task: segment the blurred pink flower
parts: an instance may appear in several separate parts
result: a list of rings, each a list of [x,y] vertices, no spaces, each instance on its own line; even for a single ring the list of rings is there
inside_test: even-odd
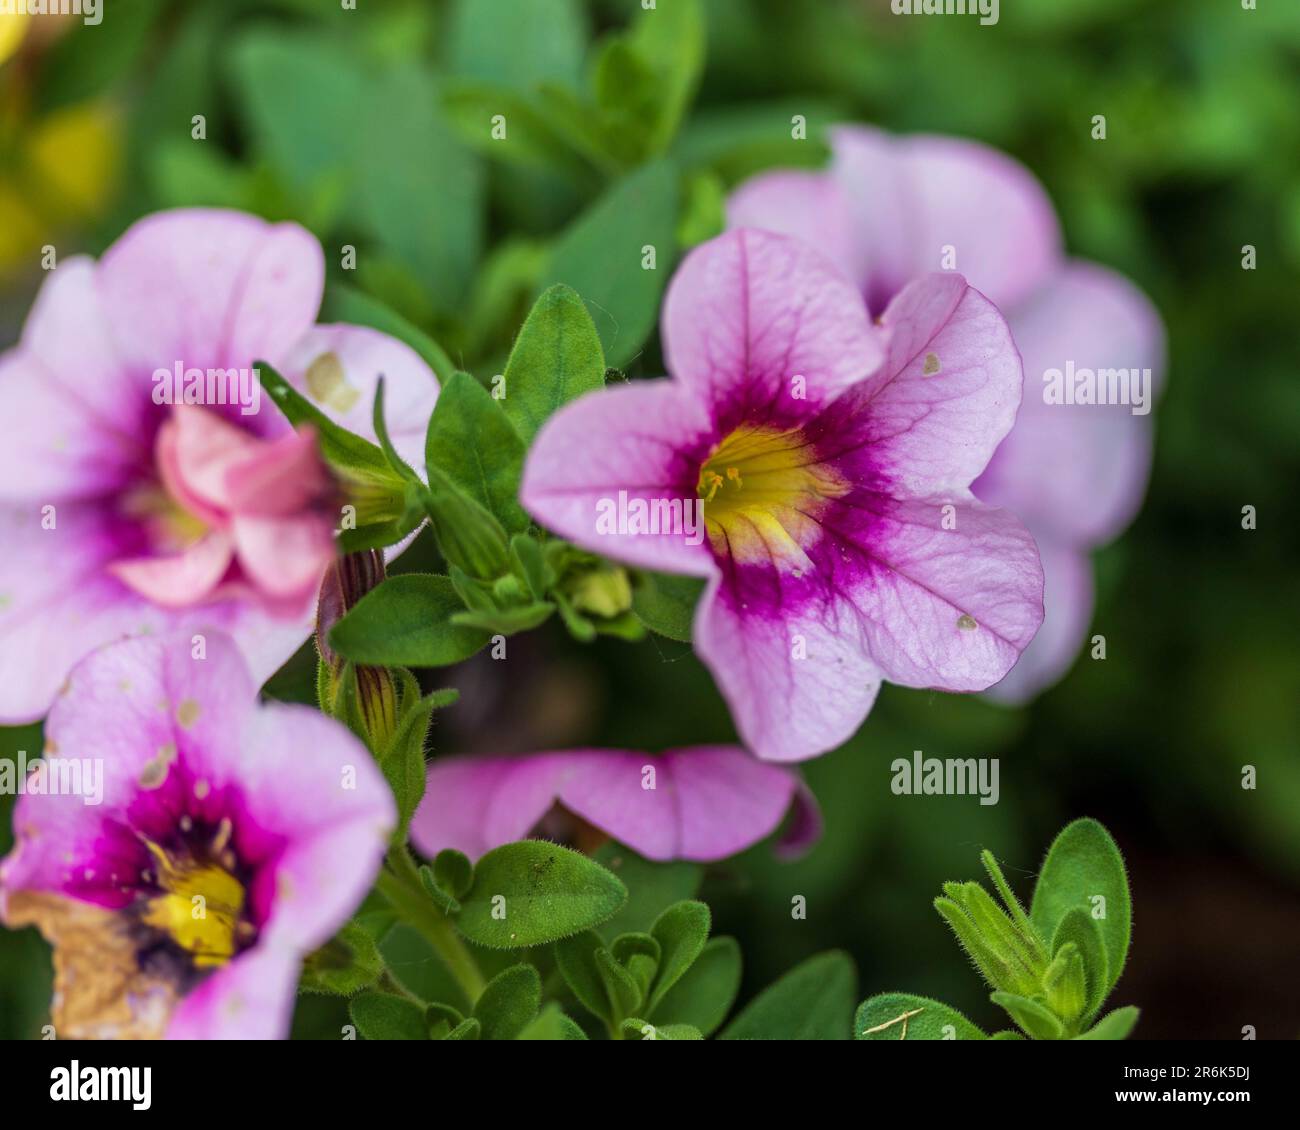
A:
[[[411,824],[411,840],[427,857],[451,847],[475,859],[496,846],[526,837],[536,830],[556,804],[648,859],[659,861],[679,859],[708,862],[734,855],[774,832],[794,806],[789,832],[778,847],[783,854],[799,854],[820,836],[820,820],[815,800],[794,771],[762,763],[735,746],[702,746],[669,751],[656,755],[624,750],[590,749],[543,753],[520,757],[464,757],[441,759],[430,765],[427,790]]]
[[[14,810],[15,848],[0,866],[0,914],[11,928],[35,923],[54,947],[56,978],[53,1020],[59,1038],[277,1038],[287,1035],[301,958],[330,938],[362,900],[378,872],[396,816],[391,793],[366,749],[345,727],[306,707],[256,703],[257,687],[233,642],[221,635],[208,636],[205,654],[197,654],[187,633],[111,644],[76,665],[48,718],[42,793],[29,781]],[[80,795],[51,788],[79,767]],[[98,798],[86,786],[100,772]]]
[[[762,174],[739,188],[728,202],[728,223],[795,235],[833,259],[878,315],[910,280],[944,266],[960,272],[1005,313],[1024,361],[1026,389],[1018,420],[973,488],[979,499],[1007,508],[1024,520],[1038,543],[1044,569],[1046,614],[1042,629],[1009,674],[988,693],[1008,701],[1023,701],[1061,677],[1079,652],[1092,613],[1092,583],[1088,552],[1122,532],[1142,502],[1151,462],[1151,420],[1126,405],[1048,404],[1044,395],[1044,373],[1067,368],[1152,370],[1152,393],[1164,374],[1164,335],[1159,316],[1144,295],[1120,275],[1099,266],[1066,258],[1055,213],[1041,184],[1018,162],[984,145],[959,139],[929,136],[897,137],[863,127],[840,127],[832,132],[833,163],[826,172],[786,171]]]
[[[1022,387],[1020,361],[999,311],[957,275],[932,274],[904,288],[873,327],[859,292],[820,254],[794,239],[742,228],[695,249],[676,273],[665,300],[661,333],[671,379],[627,384],[587,395],[554,414],[540,431],[526,462],[520,499],[537,521],[592,552],[642,567],[708,578],[693,627],[694,646],[719,683],[746,746],[767,760],[799,760],[825,751],[847,740],[869,711],[883,678],[904,685],[962,691],[981,690],[1004,677],[1042,621],[1042,573],[1032,539],[1011,513],[980,504],[968,489],[1013,423]],[[701,515],[708,536],[684,519]]]
[[[418,460],[438,387],[432,372],[408,346],[369,328],[313,325],[323,295],[324,265],[320,245],[302,228],[223,210],[182,210],[149,216],[129,229],[98,261],[69,257],[53,271],[38,295],[18,345],[0,357],[0,413],[7,437],[0,452],[0,657],[0,723],[22,723],[42,716],[72,664],[96,647],[123,636],[176,629],[231,631],[261,682],[285,661],[309,634],[313,601],[339,515],[309,434],[295,435],[267,395],[243,403],[173,404],[158,372],[250,372],[257,361],[266,361],[348,429],[371,436],[370,407],[379,374],[387,378],[386,415],[400,453]]]

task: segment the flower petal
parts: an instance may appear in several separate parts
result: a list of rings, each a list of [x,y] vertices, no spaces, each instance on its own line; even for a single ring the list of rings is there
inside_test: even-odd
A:
[[[973,501],[872,499],[868,496],[853,499],[824,521],[830,535],[813,553],[819,583],[843,594],[857,612],[863,645],[890,683],[955,691],[982,690],[1003,678],[1037,631],[1043,619],[1042,570],[1034,540],[1014,516]]]
[[[1014,705],[1022,705],[1043,689],[1058,681],[1070,669],[1085,643],[1093,605],[1092,566],[1087,554],[1039,535],[1037,541],[1044,572],[1044,596],[1045,614],[1042,626],[1006,677],[985,692],[990,699]]]
[[[808,759],[844,743],[856,730],[872,706],[881,682],[880,670],[865,651],[853,609],[808,574],[801,578],[775,568],[739,565],[711,584],[698,606],[693,634],[696,650],[711,671],[731,710],[732,717],[747,747],[764,760],[792,761]]]
[[[420,471],[424,468],[426,431],[439,391],[437,378],[417,353],[403,342],[368,327],[334,324],[314,326],[296,343],[283,360],[282,375],[330,417],[350,431],[375,441],[372,408],[379,377],[385,378],[385,420],[396,451],[408,464]]]
[[[233,559],[233,545],[230,537],[224,532],[212,532],[181,552],[169,555],[122,558],[107,565],[106,571],[136,593],[163,607],[180,608],[200,602],[216,589]]]
[[[0,500],[54,505],[64,500],[93,498],[111,494],[129,482],[142,466],[148,465],[151,453],[145,440],[123,435],[106,425],[97,408],[74,394],[34,355],[20,347],[0,355],[0,415],[7,423],[0,449]]]
[[[990,147],[960,138],[921,135],[892,138],[875,129],[847,126],[832,131],[833,174],[854,205],[858,231],[865,234],[873,274],[867,297],[873,309],[916,276],[940,269],[957,270],[1004,311],[1032,294],[1059,266],[1062,236],[1046,190],[1022,164]],[[955,254],[955,263],[947,258],[949,247]]]
[[[726,215],[728,228],[752,228],[789,235],[815,249],[836,266],[859,288],[864,287],[868,274],[868,261],[864,240],[860,238],[851,202],[839,183],[830,173],[801,170],[778,170],[757,175],[738,187],[727,200]]]
[[[97,421],[97,435],[84,438],[98,442],[112,440],[137,457],[146,457],[153,410],[149,374],[121,363],[111,325],[99,295],[94,261],[82,255],[62,260],[57,269],[47,274],[22,330],[21,349],[41,367],[45,380],[58,387],[61,398],[70,406],[75,404]],[[25,417],[27,424],[35,424],[36,418]]]
[[[276,363],[311,326],[320,305],[324,281],[324,257],[317,240],[297,224],[271,224],[248,214],[214,209],[181,209],[153,214],[134,224],[104,255],[98,267],[99,291],[124,363],[142,371],[172,370],[179,361],[183,367],[206,368],[250,367],[258,358]]]
[[[590,551],[649,569],[707,577],[713,569],[696,492],[701,467],[712,443],[712,431],[698,400],[671,380],[628,383],[593,392],[564,407],[544,424],[527,457],[520,493],[522,505],[539,523]],[[664,514],[677,502],[675,519],[654,524],[652,533],[630,521],[631,510],[661,506]],[[619,521],[620,512],[630,520]]]
[[[836,446],[845,446],[848,435],[868,465],[856,478],[897,499],[953,494],[964,496],[1014,422],[1021,392],[1021,362],[1007,326],[997,309],[958,275],[932,274],[909,285],[890,305],[882,320],[890,332],[888,357],[880,378],[845,392],[818,420],[817,431],[826,433]]]
[[[1157,392],[1164,368],[1164,336],[1159,316],[1144,295],[1124,278],[1095,264],[1073,262],[1012,318],[1012,328],[1025,362],[1025,396],[1016,425],[998,449],[985,475],[976,483],[975,492],[981,498],[1014,511],[1036,532],[1077,545],[1096,545],[1110,540],[1130,522],[1144,495],[1151,463],[1151,420],[1148,414],[1134,414],[1129,404],[1077,405],[1045,403],[1046,373],[1054,369],[1064,372],[1068,363],[1097,372],[1104,369],[1151,370],[1149,397]]]
[[[770,834],[779,825],[799,788],[799,779],[787,771],[760,763],[736,747],[694,747],[653,755],[631,751],[588,749],[541,754],[519,758],[452,758],[432,764],[425,797],[412,822],[412,839],[426,856],[451,846],[476,857],[496,846],[527,835],[556,802],[648,859],[711,861],[731,856]]]
[[[210,975],[179,1002],[166,1028],[166,1038],[180,1040],[261,1040],[284,1039],[289,1034],[300,963],[299,955],[279,947],[260,945],[247,951]]]
[[[839,392],[875,372],[884,356],[880,335],[870,324],[863,302],[851,282],[817,252],[788,237],[752,229],[731,231],[691,251],[672,279],[664,304],[662,332],[666,365],[677,380],[705,399],[719,437],[740,423],[781,427],[802,423]]]
[[[188,636],[227,632],[234,636],[259,685],[296,651],[311,632],[311,609],[290,620],[281,611],[243,600],[224,599],[180,609],[166,609],[129,589],[107,570],[112,561],[144,552],[144,547],[113,509],[89,503],[59,504],[56,529],[43,529],[41,512],[34,507],[0,508],[0,533],[7,551],[0,558],[0,654],[23,657],[9,664],[5,680],[0,680],[0,724],[23,724],[44,716],[73,666],[96,648],[127,636],[181,631]]]

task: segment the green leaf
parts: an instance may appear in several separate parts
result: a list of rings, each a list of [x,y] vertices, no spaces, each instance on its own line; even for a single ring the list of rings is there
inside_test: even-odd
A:
[[[511,1040],[517,1038],[537,1014],[541,1003],[541,981],[537,969],[530,964],[522,963],[510,967],[498,974],[488,983],[475,1005],[473,1015],[482,1025],[481,1038],[485,1040]]]
[[[464,607],[447,576],[425,574],[403,574],[389,578],[367,594],[333,626],[328,637],[331,647],[355,662],[373,665],[429,667],[458,663],[477,652],[487,641],[486,632],[453,625],[449,618]]]
[[[440,384],[445,386],[456,370],[450,358],[436,341],[385,304],[356,288],[336,282],[327,287],[319,321],[365,326],[375,329],[404,343],[416,352],[435,374]]]
[[[595,965],[604,987],[609,1004],[611,1020],[616,1024],[639,1008],[643,999],[642,989],[635,976],[619,962],[607,948],[599,947],[593,954]]]
[[[655,327],[661,293],[674,264],[678,200],[677,169],[663,160],[648,164],[615,185],[563,233],[554,248],[543,286],[561,282],[578,292],[591,309],[608,364],[621,368],[637,355]],[[655,248],[655,270],[642,268],[645,247]]]
[[[576,85],[580,77],[587,36],[585,9],[575,0],[454,0],[448,20],[448,68],[456,76],[506,84],[525,92],[544,80]]]
[[[427,1040],[430,1035],[424,1005],[406,998],[379,992],[366,992],[352,999],[349,1008],[351,1017],[359,1033],[367,1040]]]
[[[499,402],[468,373],[458,372],[443,386],[430,420],[426,440],[426,458],[428,465],[439,469],[500,521],[507,534],[522,533],[531,522],[518,502],[518,489],[523,467],[524,443]]]
[[[651,931],[662,953],[654,986],[645,1011],[647,1015],[652,1014],[663,997],[683,976],[702,952],[707,942],[711,923],[711,914],[707,905],[698,901],[683,901],[667,908],[656,921]]]
[[[516,534],[510,541],[510,554],[512,567],[517,575],[525,582],[529,592],[535,600],[540,601],[545,597],[555,579],[553,572],[547,567],[541,545],[533,538],[526,534]]]
[[[482,169],[457,139],[440,111],[440,87],[430,71],[414,63],[375,65],[343,40],[315,34],[257,28],[235,44],[232,88],[242,100],[255,151],[264,155],[298,193],[312,190],[323,180],[336,179],[340,188],[337,218],[347,217],[421,279],[440,311],[453,311],[471,276],[481,248],[484,210]]]
[[[1107,954],[1098,923],[1084,907],[1074,907],[1066,912],[1059,922],[1052,940],[1052,952],[1054,957],[1067,943],[1076,946],[1083,960],[1086,988],[1086,1003],[1083,1015],[1087,1017],[1095,1014],[1105,999],[1109,983]]]
[[[704,872],[699,865],[685,861],[658,863],[645,860],[624,846],[611,841],[597,851],[595,858],[623,881],[629,892],[629,898],[623,909],[601,926],[598,932],[607,940],[628,932],[648,933],[661,913],[675,903],[693,898],[699,892]]]
[[[437,883],[456,898],[462,897],[472,887],[474,870],[471,860],[463,853],[455,849],[448,848],[439,852],[433,862],[432,871]]]
[[[377,445],[343,428],[309,401],[270,365],[263,361],[257,361],[256,365],[263,388],[293,426],[311,425],[316,431],[322,455],[332,466],[345,471],[355,471],[379,481],[388,482],[400,493],[404,488],[399,477],[391,468]]]
[[[1055,1040],[1061,1037],[1063,1030],[1061,1020],[1045,1005],[1035,1000],[1017,994],[995,991],[990,996],[990,1000],[1002,1007],[1022,1029],[1035,1039],[1044,1040]]]
[[[522,607],[456,613],[451,619],[454,624],[495,634],[509,635],[532,630],[546,621],[556,609],[556,605],[550,602],[535,602]]]
[[[520,1040],[586,1040],[587,1036],[577,1024],[561,1010],[557,1004],[551,1003],[541,1010],[538,1016],[523,1029],[516,1038]]]
[[[859,1006],[854,1021],[854,1038],[858,1040],[885,1041],[894,1040],[982,1040],[987,1038],[984,1032],[972,1023],[960,1012],[941,1002],[925,997],[902,993],[886,993],[870,997]]]
[[[700,578],[652,573],[645,573],[634,594],[633,609],[639,619],[652,630],[671,639],[686,643],[691,643],[695,608],[706,583]]]
[[[641,999],[645,999],[659,965],[661,954],[660,946],[657,940],[649,934],[632,933],[619,935],[609,948],[615,960],[629,972],[636,983]]]
[[[611,1017],[611,1006],[604,978],[596,961],[596,952],[604,947],[601,937],[593,931],[588,930],[557,942],[554,948],[557,968],[578,1001],[593,1015],[609,1024]]]
[[[451,1031],[446,1037],[447,1040],[479,1040],[481,1032],[481,1024],[475,1017],[469,1017]]]
[[[443,85],[442,109],[463,140],[491,158],[529,169],[557,173],[577,186],[590,187],[599,183],[590,162],[575,149],[571,141],[535,103],[533,97],[523,95],[502,84],[453,79]],[[505,137],[494,137],[495,119],[505,119]]]
[[[457,899],[438,882],[432,870],[427,866],[421,866],[418,872],[423,888],[432,900],[444,914],[450,916],[459,912],[460,905]]]
[[[657,1017],[694,1026],[708,1037],[720,1027],[735,1001],[741,983],[742,961],[739,945],[734,938],[722,936],[710,939],[699,956],[674,986],[666,991],[652,1010],[647,1010],[651,1020]]]
[[[628,894],[622,883],[602,866],[577,852],[552,843],[530,840],[503,845],[487,853],[476,864],[472,888],[465,894],[455,926],[472,942],[492,948],[512,948],[536,946],[577,934],[611,917],[625,903]]]
[[[620,1027],[624,1039],[659,1040],[704,1040],[704,1034],[695,1026],[687,1024],[655,1025],[636,1017],[630,1017],[623,1020]]]
[[[428,464],[427,468],[429,484],[422,496],[439,548],[450,566],[462,569],[468,576],[486,582],[496,581],[508,568],[508,549],[505,530],[493,514],[462,489],[436,465]]]
[[[305,958],[300,983],[301,991],[335,994],[349,996],[374,983],[384,970],[384,962],[374,937],[356,921],[345,924],[336,936]]]
[[[1073,822],[1059,834],[1049,850],[1039,875],[1031,905],[1030,916],[1042,937],[1051,938],[1067,912],[1076,907],[1084,907],[1097,922],[1107,955],[1107,983],[1102,998],[1110,991],[1121,974],[1129,947],[1131,924],[1131,907],[1128,883],[1122,858],[1112,838],[1099,822],[1085,818]],[[1100,895],[1105,903],[1093,902]]]
[[[142,57],[150,46],[152,29],[165,7],[161,0],[137,0],[134,4],[109,6],[114,10],[109,19],[95,24],[68,20],[66,34],[51,38],[42,47],[40,82],[32,88],[40,111],[46,113],[92,99],[113,86],[121,84],[123,76],[140,74],[153,64],[144,65]],[[44,14],[56,5],[39,6],[31,4],[31,15]],[[23,10],[18,5],[8,5],[8,13]],[[16,15],[6,14],[4,19],[18,19]],[[44,21],[34,21],[35,27]]]
[[[857,978],[852,959],[842,951],[827,951],[806,960],[760,993],[719,1035],[719,1039],[845,1040],[850,1038]]]
[[[705,22],[698,0],[662,0],[655,8],[641,10],[630,32],[614,41],[632,54],[651,79],[648,96],[650,119],[646,124],[649,154],[661,153],[672,140],[695,92],[704,63],[705,49]],[[647,107],[634,104],[628,109],[645,111]],[[613,78],[625,72],[619,68]]]
[[[1075,1038],[1077,1039],[1094,1040],[1122,1040],[1127,1038],[1139,1018],[1140,1010],[1134,1006],[1125,1006],[1110,1012],[1088,1031]]]
[[[465,1018],[457,1009],[452,1006],[437,1002],[426,1005],[426,1020],[429,1030],[431,1039],[446,1039],[450,1033],[461,1025]]]
[[[1067,942],[1060,949],[1049,966],[1043,980],[1044,995],[1049,1008],[1067,1024],[1072,1024],[1085,1014],[1087,1002],[1087,982],[1082,955],[1074,942]]]
[[[505,369],[505,395],[501,403],[507,416],[525,443],[530,442],[550,414],[579,396],[604,387],[605,360],[595,326],[580,296],[568,287],[556,285],[542,292],[520,331]]]

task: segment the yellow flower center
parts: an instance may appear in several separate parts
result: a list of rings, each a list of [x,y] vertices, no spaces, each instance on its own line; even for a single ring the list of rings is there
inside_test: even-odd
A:
[[[192,956],[196,968],[219,967],[235,955],[239,943],[253,928],[242,919],[245,902],[245,889],[222,863],[173,858],[154,843],[145,842],[155,862],[157,884],[164,892],[151,898],[142,917],[142,921],[166,934]]]
[[[147,526],[152,544],[160,550],[175,552],[182,551],[199,540],[207,531],[206,523],[187,509],[159,484],[145,484],[131,491],[124,497],[123,510],[127,517],[143,523]]]
[[[728,554],[739,562],[775,562],[799,572],[811,565],[804,552],[820,535],[819,519],[828,501],[846,494],[850,485],[833,469],[821,461],[816,450],[799,429],[782,430],[742,425],[723,438],[701,467],[697,488],[710,541],[716,552]]]

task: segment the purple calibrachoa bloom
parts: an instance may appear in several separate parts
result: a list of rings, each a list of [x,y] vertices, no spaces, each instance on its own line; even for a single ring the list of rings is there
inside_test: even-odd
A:
[[[251,379],[255,362],[267,361],[346,428],[370,437],[370,407],[378,376],[386,376],[386,413],[395,444],[404,457],[422,462],[424,428],[438,395],[434,375],[409,346],[366,327],[314,325],[324,291],[322,248],[305,229],[233,212],[185,209],[151,216],[131,227],[97,262],[79,256],[60,262],[40,291],[17,346],[0,357],[0,409],[6,436],[0,455],[0,654],[7,674],[0,684],[0,722],[19,723],[41,717],[73,663],[96,647],[123,636],[172,629],[229,630],[262,680],[303,642],[340,513],[308,433],[296,434]]]
[[[540,827],[556,805],[651,860],[715,861],[736,854],[772,833],[794,806],[789,831],[779,847],[783,854],[798,854],[820,835],[820,819],[815,801],[794,771],[762,763],[735,746],[706,746],[673,750],[657,755],[621,750],[595,749],[549,752],[520,757],[461,757],[436,760],[429,769],[427,790],[411,824],[412,841],[426,856],[451,847],[476,858],[496,846],[524,838]]]
[[[103,765],[102,802],[50,790],[21,796],[14,811],[15,847],[0,867],[0,911],[9,927],[36,923],[54,947],[56,978],[53,1018],[58,1037],[276,1038],[287,1035],[301,957],[331,938],[373,883],[397,817],[390,791],[366,750],[347,729],[308,707],[256,703],[256,685],[232,640],[219,634],[207,638],[203,654],[185,634],[118,642],[94,653],[74,668],[46,723],[45,777],[55,780],[61,760]]]
[[[973,488],[976,497],[1017,513],[1036,537],[1046,578],[1044,626],[1011,672],[990,693],[1007,701],[1023,701],[1064,674],[1078,653],[1090,619],[1093,596],[1088,552],[1122,532],[1141,503],[1151,463],[1150,397],[1164,365],[1164,336],[1159,316],[1144,295],[1123,277],[1097,265],[1065,258],[1057,217],[1041,184],[1015,160],[976,142],[935,136],[895,137],[869,128],[841,127],[832,132],[833,162],[826,172],[784,171],[760,175],[737,190],[728,203],[729,224],[792,234],[834,259],[878,314],[914,278],[943,266],[959,271],[1005,312],[1024,362],[1026,394],[1016,423]],[[1130,403],[1050,403],[1051,374],[1078,370],[1146,373],[1152,377],[1137,415]]]
[[[661,331],[670,380],[634,383],[589,394],[556,413],[539,433],[526,464],[520,498],[538,521],[589,550],[642,567],[709,578],[693,624],[694,645],[725,694],[745,744],[766,759],[795,760],[822,753],[848,739],[868,712],[882,681],[959,691],[982,690],[1005,676],[1042,621],[1042,574],[1033,540],[1012,514],[979,503],[968,489],[1014,422],[1021,389],[1020,359],[998,310],[957,275],[932,274],[905,287],[873,326],[859,292],[829,261],[794,238],[739,229],[695,249],[678,270],[665,300]],[[709,535],[698,545],[669,519],[698,502]],[[620,512],[652,518],[610,525],[610,500],[618,498]]]

